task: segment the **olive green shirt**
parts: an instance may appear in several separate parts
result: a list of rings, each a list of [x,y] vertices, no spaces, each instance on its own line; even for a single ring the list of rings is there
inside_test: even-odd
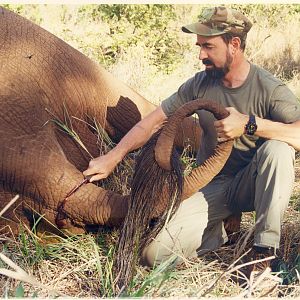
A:
[[[169,116],[180,106],[189,101],[201,98],[218,102],[222,104],[226,107],[234,107],[241,113],[249,115],[252,114],[261,118],[267,119],[284,123],[291,123],[300,120],[300,105],[296,96],[281,81],[265,70],[251,63],[250,71],[244,83],[239,88],[229,88],[224,86],[221,80],[213,79],[209,78],[204,71],[197,73],[187,81],[172,95],[163,101],[161,105],[165,114]],[[257,136],[251,136],[244,134],[240,137],[235,139],[232,152],[221,173],[231,175],[235,175],[240,169],[244,167],[250,162],[258,148],[265,140]],[[213,115],[209,112],[203,110],[197,111],[200,125],[203,129],[203,133],[197,156],[198,164],[207,159],[212,153],[217,142],[216,138],[216,134],[213,123],[215,119]]]

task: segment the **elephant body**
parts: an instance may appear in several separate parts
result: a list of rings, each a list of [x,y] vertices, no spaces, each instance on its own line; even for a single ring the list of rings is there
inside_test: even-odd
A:
[[[67,121],[72,117],[72,125],[89,151],[94,157],[98,156],[97,138],[88,124],[95,122],[103,128],[114,141],[118,141],[142,118],[156,107],[101,67],[63,41],[35,24],[12,12],[0,7],[0,144],[0,211],[17,194],[21,195],[19,200],[0,217],[0,230],[9,225],[13,231],[17,231],[20,218],[29,224],[35,215],[42,215],[54,225],[58,206],[69,191],[83,179],[82,171],[87,168],[90,157],[74,140],[59,130],[55,124],[50,121],[53,117]],[[86,184],[70,197],[64,207],[71,221],[66,225],[70,230],[83,227],[88,224],[100,224],[117,225],[121,223],[127,212],[128,198],[110,191],[102,189],[93,184]],[[183,144],[184,137],[198,144],[201,130],[194,127],[195,132],[191,130],[191,120],[186,119],[177,135],[177,144]]]

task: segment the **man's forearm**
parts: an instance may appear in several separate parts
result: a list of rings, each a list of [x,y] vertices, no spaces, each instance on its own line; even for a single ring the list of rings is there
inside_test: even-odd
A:
[[[119,163],[126,155],[126,154],[144,145],[150,138],[153,134],[161,128],[167,118],[160,107],[153,112],[144,119],[137,123],[122,139],[115,148],[109,151],[114,154],[116,159]]]
[[[145,144],[150,138],[152,134],[152,133],[141,126],[138,123],[128,132],[116,146],[117,147],[113,148],[110,152],[113,153],[118,163],[130,152],[137,149]]]
[[[255,135],[268,139],[274,139],[285,142],[291,146],[295,148],[295,150],[300,151],[300,120],[290,124],[286,124],[278,122],[271,121],[266,119],[262,119],[257,117],[256,120],[257,126],[257,130]]]
[[[114,148],[106,154],[93,159],[89,163],[88,169],[83,172],[83,174],[86,178],[88,175],[90,182],[106,178],[115,168],[120,161],[124,158],[127,153],[140,147],[148,141],[152,134],[156,132],[163,124],[167,118],[162,109],[159,107],[143,119],[132,128],[122,139],[115,148]]]

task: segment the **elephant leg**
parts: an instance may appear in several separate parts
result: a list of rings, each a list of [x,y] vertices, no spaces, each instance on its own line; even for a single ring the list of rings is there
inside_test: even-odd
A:
[[[51,223],[55,224],[57,209],[70,191],[83,180],[83,174],[67,159],[66,154],[57,141],[54,131],[52,126],[45,126],[43,129],[31,136],[25,135],[15,140],[10,140],[5,143],[4,153],[6,158],[2,164],[3,183],[5,190],[12,191],[26,197],[27,205],[32,212],[36,212],[42,215]],[[122,196],[98,187],[90,182],[82,187],[71,196],[67,200],[64,210],[69,220],[67,227],[70,228],[78,226],[84,227],[87,224],[100,224],[119,225],[123,220],[127,212],[128,205],[127,200]]]
[[[14,193],[6,191],[1,188],[0,191],[0,212],[4,211],[3,212],[0,217],[0,235],[11,236],[16,236],[20,233],[20,229],[23,228],[23,230],[31,229],[35,228],[35,232],[39,237],[46,237],[48,241],[47,233],[51,233],[51,237],[54,234],[60,235],[64,234],[81,234],[86,231],[82,228],[74,226],[69,228],[68,231],[64,231],[60,230],[43,216],[43,208],[40,213],[33,209],[33,205],[34,201],[24,196],[20,196],[16,201],[12,203],[12,201],[16,195]],[[9,206],[3,211],[7,204]]]

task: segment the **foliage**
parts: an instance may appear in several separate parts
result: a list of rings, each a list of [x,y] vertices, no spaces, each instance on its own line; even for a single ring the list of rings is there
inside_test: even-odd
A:
[[[176,16],[172,5],[157,4],[153,5],[148,4],[138,5],[132,5],[116,4],[110,5],[99,5],[81,6],[79,9],[79,15],[86,15],[90,16],[95,20],[100,20],[108,25],[109,29],[107,33],[111,39],[110,44],[102,49],[103,54],[108,64],[112,64],[116,62],[117,58],[133,46],[139,45],[148,50],[149,60],[160,70],[170,71],[179,57],[180,47],[176,42],[176,33],[172,30],[168,30],[170,20],[174,20]]]
[[[40,5],[35,4],[35,5],[14,4],[13,4],[5,4],[2,6],[17,13],[24,16],[25,17],[35,23],[39,25],[42,21],[42,18],[40,12]]]
[[[262,23],[264,20],[268,22],[268,26],[272,27],[276,27],[283,22],[288,22],[293,20],[298,17],[299,19],[300,8],[300,4],[284,4],[286,5],[278,4],[232,4],[231,7],[236,9],[242,12],[246,15],[251,19],[253,23]]]

